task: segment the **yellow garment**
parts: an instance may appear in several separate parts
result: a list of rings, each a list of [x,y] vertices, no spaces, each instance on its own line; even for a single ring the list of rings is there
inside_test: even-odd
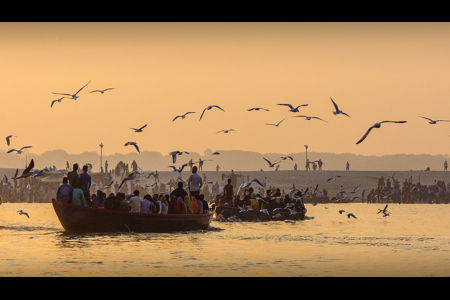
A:
[[[255,199],[250,199],[252,209],[257,210],[259,209],[259,201]]]
[[[188,210],[188,214],[193,214],[193,208],[191,200],[189,196],[187,194],[184,198],[184,202],[186,205]]]

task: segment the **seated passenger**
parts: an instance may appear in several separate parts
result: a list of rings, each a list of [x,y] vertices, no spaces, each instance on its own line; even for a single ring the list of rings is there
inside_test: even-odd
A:
[[[105,199],[104,194],[101,190],[97,190],[96,196],[93,197],[94,208],[104,208],[105,203]]]
[[[58,187],[56,198],[57,201],[67,203],[71,203],[72,201],[72,196],[73,190],[72,186],[68,184],[68,179],[69,178],[65,177],[63,179],[63,184]]]
[[[170,197],[172,197],[174,196],[178,198],[179,197],[181,197],[183,200],[185,196],[189,194],[183,189],[183,182],[179,181],[181,182],[178,182],[178,188],[172,191],[170,195]]]
[[[72,204],[86,206],[85,198],[83,190],[81,188],[81,182],[77,182],[73,191],[72,198]]]
[[[104,207],[105,209],[116,210],[120,210],[121,200],[120,198],[112,193],[110,193],[108,197],[105,200]]]

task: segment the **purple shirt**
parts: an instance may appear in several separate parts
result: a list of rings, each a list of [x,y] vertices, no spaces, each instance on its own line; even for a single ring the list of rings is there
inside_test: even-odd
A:
[[[156,211],[156,206],[150,201],[146,199],[144,199],[141,201],[140,212],[143,213],[152,213],[155,209]]]

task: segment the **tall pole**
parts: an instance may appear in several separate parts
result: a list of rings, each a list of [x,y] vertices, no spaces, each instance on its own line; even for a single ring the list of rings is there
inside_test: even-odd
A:
[[[102,171],[102,165],[103,167],[102,162],[102,149],[104,145],[101,143],[99,146],[101,147],[101,151],[100,164],[100,170],[102,172],[100,173],[104,173]],[[103,174],[102,175],[102,179],[103,178]]]

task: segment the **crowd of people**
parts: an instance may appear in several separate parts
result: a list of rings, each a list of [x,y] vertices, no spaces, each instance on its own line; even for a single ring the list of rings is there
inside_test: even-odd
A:
[[[370,191],[367,196],[367,203],[435,203],[437,204],[450,202],[450,183],[446,183],[443,181],[434,181],[434,184],[428,185],[422,184],[419,182],[414,183],[412,176],[402,182],[393,176],[386,179],[382,176],[378,180],[378,186]]]
[[[71,171],[62,179],[62,183],[58,188],[56,194],[56,200],[61,202],[95,208],[154,214],[203,214],[210,210],[208,203],[204,198],[204,195],[199,192],[202,185],[202,178],[196,173],[197,167],[193,168],[192,173],[188,180],[187,191],[185,190],[183,181],[178,182],[177,188],[172,190],[170,194],[164,192],[160,194],[151,194],[147,193],[142,197],[143,193],[138,189],[134,190],[132,194],[126,194],[119,191],[115,193],[110,192],[108,195],[100,189],[97,189],[95,194],[90,194],[90,187],[92,180],[89,174],[87,165],[83,166],[83,173],[78,175],[76,163]]]

